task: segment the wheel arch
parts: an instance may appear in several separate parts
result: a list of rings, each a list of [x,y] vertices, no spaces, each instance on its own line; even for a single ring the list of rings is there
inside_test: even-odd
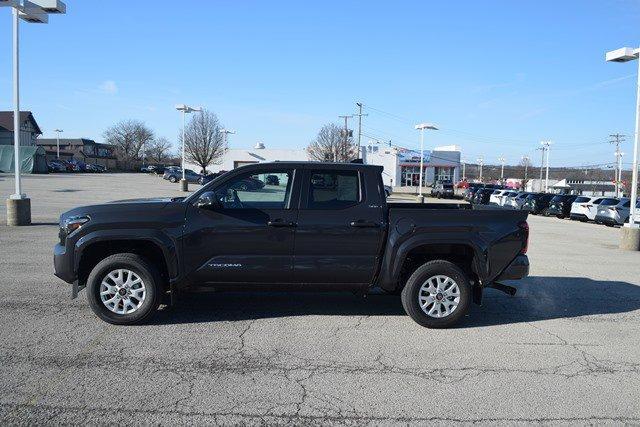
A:
[[[117,253],[134,253],[143,257],[153,264],[167,283],[177,276],[178,268],[175,247],[170,239],[150,233],[139,232],[141,233],[132,233],[135,237],[128,235],[114,235],[107,233],[98,233],[84,237],[76,243],[75,252],[75,267],[79,284],[83,287],[90,272],[100,260]]]

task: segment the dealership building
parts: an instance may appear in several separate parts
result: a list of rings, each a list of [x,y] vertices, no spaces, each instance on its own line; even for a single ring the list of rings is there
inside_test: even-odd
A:
[[[379,145],[370,145],[363,147],[363,158],[365,163],[383,166],[383,184],[395,187],[419,186],[420,168],[420,151],[394,147],[386,147]],[[423,185],[430,185],[437,181],[454,183],[460,180],[461,156],[460,148],[455,145],[437,147],[430,151],[424,151],[423,164]]]
[[[367,164],[383,166],[383,180],[385,185],[394,186],[415,186],[419,185],[420,165],[420,151],[387,146],[377,145],[362,146],[362,159]],[[252,149],[228,149],[220,161],[208,168],[210,172],[228,171],[244,165],[278,161],[306,161],[310,160],[306,149],[274,149],[268,148],[259,141]],[[460,148],[456,145],[437,147],[431,151],[424,151],[423,168],[423,177],[424,185],[429,185],[436,181],[457,182],[460,178],[461,157]],[[187,164],[187,168],[199,171],[197,165]]]

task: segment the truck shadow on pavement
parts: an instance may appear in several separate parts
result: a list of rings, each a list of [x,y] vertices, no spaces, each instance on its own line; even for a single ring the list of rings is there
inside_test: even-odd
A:
[[[512,283],[519,289],[517,295],[512,297],[493,289],[485,290],[482,306],[472,305],[468,315],[458,324],[456,328],[471,328],[564,318],[575,318],[587,316],[627,313],[640,309],[640,286],[620,281],[600,281],[576,277],[551,277],[535,276]],[[219,293],[182,293],[172,307],[159,311],[151,323],[164,324],[199,323],[221,321],[236,321],[298,316],[406,316],[397,295],[375,294],[364,297],[348,293],[286,292],[223,292]]]

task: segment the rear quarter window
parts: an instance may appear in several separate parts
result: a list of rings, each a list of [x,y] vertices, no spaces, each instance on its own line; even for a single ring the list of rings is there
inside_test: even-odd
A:
[[[616,205],[620,202],[618,200],[614,199],[603,199],[599,205],[602,206],[611,206]]]

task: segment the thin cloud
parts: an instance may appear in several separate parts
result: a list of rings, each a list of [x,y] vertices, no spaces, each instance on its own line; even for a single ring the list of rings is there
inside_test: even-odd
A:
[[[117,93],[118,92],[118,88],[115,82],[111,80],[106,80],[101,83],[98,87],[99,91],[106,94],[112,95]]]

